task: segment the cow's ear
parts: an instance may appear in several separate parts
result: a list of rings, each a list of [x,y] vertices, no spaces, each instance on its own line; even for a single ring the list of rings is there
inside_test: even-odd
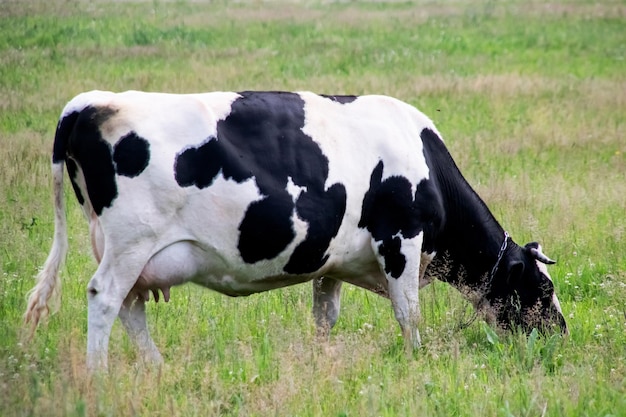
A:
[[[524,269],[525,267],[523,261],[513,261],[508,264],[507,270],[508,274],[507,280],[509,284],[515,283],[520,281],[523,275]]]

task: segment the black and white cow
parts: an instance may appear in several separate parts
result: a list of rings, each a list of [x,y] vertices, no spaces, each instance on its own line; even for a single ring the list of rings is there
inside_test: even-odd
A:
[[[322,96],[307,92],[220,92],[186,95],[134,92],[118,93],[94,91],[77,96],[64,108],[56,132],[52,160],[54,184],[55,232],[52,249],[31,293],[25,318],[34,329],[58,291],[59,269],[67,251],[67,234],[63,200],[63,167],[65,162],[74,191],[88,220],[93,251],[100,266],[88,284],[88,364],[92,367],[106,366],[109,335],[117,315],[146,359],[161,362],[161,356],[148,332],[144,305],[151,293],[168,301],[171,287],[191,281],[230,296],[242,296],[313,280],[313,310],[317,326],[327,331],[335,324],[339,311],[341,283],[348,282],[389,298],[408,346],[420,346],[418,289],[436,277],[458,288],[488,320],[503,327],[544,328],[555,326],[566,332],[566,325],[545,264],[553,263],[535,242],[522,247],[515,245],[462,176],[430,119],[408,104],[386,96]]]

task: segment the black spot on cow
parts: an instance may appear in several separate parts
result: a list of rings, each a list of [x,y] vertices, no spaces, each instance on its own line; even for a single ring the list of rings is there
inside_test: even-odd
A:
[[[88,196],[96,214],[100,215],[105,207],[110,207],[118,193],[115,178],[115,170],[112,158],[112,150],[110,144],[102,138],[99,127],[107,119],[115,113],[111,109],[88,106],[78,116],[68,139],[67,153],[81,168],[84,175]]]
[[[335,183],[325,192],[312,192],[302,193],[295,204],[298,215],[309,223],[309,229],[306,240],[296,247],[288,263],[285,267],[285,271],[294,273],[315,271],[322,267],[329,257],[324,255],[331,240],[337,233],[341,224],[345,210],[346,195],[345,186]]]
[[[328,177],[328,160],[316,143],[302,131],[305,119],[303,99],[297,94],[282,92],[243,92],[239,98],[232,103],[230,115],[217,123],[217,136],[209,138],[201,145],[185,149],[177,156],[175,164],[175,178],[180,186],[209,187],[220,172],[224,178],[240,183],[253,178],[264,198],[250,204],[239,227],[240,234],[238,248],[245,262],[253,263],[263,259],[273,259],[295,239],[295,230],[291,219],[295,209],[299,218],[308,223],[307,237],[295,249],[284,270],[289,273],[308,273],[319,269],[326,261],[325,253],[331,240],[337,233],[345,212],[346,200],[345,187],[341,184],[334,184],[326,190],[325,183]],[[295,202],[286,189],[289,181],[303,189]]]
[[[85,199],[76,181],[76,176],[80,167],[84,176],[88,197],[96,214],[100,215],[105,207],[109,207],[118,194],[115,174],[131,177],[136,177],[147,167],[150,158],[149,151],[149,142],[132,132],[121,138],[114,148],[103,138],[100,129],[101,125],[117,112],[107,107],[86,106],[83,110],[70,113],[61,119],[57,127],[53,150],[53,163],[65,161],[73,189],[80,204],[84,204]]]
[[[217,175],[221,168],[221,149],[214,138],[210,138],[207,142],[200,146],[187,149],[177,155],[174,168],[176,181],[181,187],[195,186],[201,189],[210,186]]]
[[[400,277],[406,265],[406,258],[401,252],[401,240],[398,236],[382,240],[384,241],[379,246],[379,254],[385,258],[385,272],[396,278]]]
[[[283,250],[296,237],[292,227],[291,216],[293,212],[293,202],[291,196],[286,192],[278,191],[260,200],[251,203],[247,210],[244,218],[239,227],[240,234],[239,251],[244,261],[248,263],[254,263],[263,259],[271,259]]]
[[[337,102],[341,104],[347,104],[351,103],[356,100],[359,96],[349,95],[320,95],[333,101]]]
[[[77,199],[79,204],[83,205],[85,201],[81,191],[76,181],[76,177],[78,170],[77,166],[74,160],[70,159],[67,159],[66,164],[67,169],[70,180]]]
[[[370,187],[363,199],[362,212],[358,227],[367,228],[376,242],[380,242],[379,253],[385,260],[385,269],[393,278],[398,278],[404,270],[406,263],[405,257],[401,252],[401,241],[399,235],[406,239],[413,238],[424,230],[424,247],[425,251],[432,242],[432,236],[440,229],[442,212],[441,201],[432,183],[427,180],[421,180],[413,195],[411,182],[407,178],[400,176],[392,176],[382,181],[384,165],[381,160],[372,172],[370,180]]]
[[[135,132],[131,132],[120,139],[114,148],[113,155],[113,160],[115,163],[115,167],[117,174],[129,177],[135,177],[142,173],[148,165],[150,157],[149,146],[148,141],[140,137]]]

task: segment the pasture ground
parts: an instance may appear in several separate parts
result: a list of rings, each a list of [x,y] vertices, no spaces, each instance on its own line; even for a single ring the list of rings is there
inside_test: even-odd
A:
[[[0,416],[411,416],[625,416],[626,404],[626,3],[622,1],[503,1],[479,0],[395,2],[249,1],[34,1],[0,0]],[[71,250],[63,274],[63,303],[29,344],[22,339],[21,321],[27,292],[50,247],[53,229],[49,164],[55,125],[63,105],[77,93],[92,89],[188,92],[255,89],[306,90],[332,94],[390,94],[415,105],[435,120],[462,172],[519,244],[537,239],[558,263],[550,269],[572,334],[568,339],[497,333],[478,320],[462,330],[459,325],[472,317],[469,305],[444,283],[435,283],[421,292],[423,349],[407,357],[388,301],[354,287],[344,286],[341,317],[328,342],[317,342],[311,313],[311,288],[307,284],[237,300],[191,286],[173,288],[171,303],[149,304],[149,324],[167,363],[161,370],[144,369],[118,323],[114,327],[110,348],[111,373],[92,380],[85,371],[86,319],[85,285],[97,266],[91,257],[86,224],[68,184],[66,189]]]

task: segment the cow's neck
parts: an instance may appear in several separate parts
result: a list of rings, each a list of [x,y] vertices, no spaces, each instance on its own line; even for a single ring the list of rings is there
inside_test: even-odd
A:
[[[477,203],[474,199],[479,199],[472,190],[468,188],[473,196],[469,195],[465,197],[464,201],[459,201],[460,207],[453,205],[448,205],[446,210],[447,218],[443,233],[436,247],[437,255],[432,263],[430,273],[434,274],[436,278],[451,284],[472,299],[483,297],[490,288],[504,259],[506,250],[512,243],[505,232],[482,203]]]
[[[463,177],[442,142],[438,138],[423,138],[429,166],[442,196],[445,218],[441,232],[434,242],[434,248],[437,253],[427,270],[427,275],[449,283],[458,289],[468,298],[476,303],[485,296],[496,279],[497,271],[506,261],[506,254],[514,244],[496,220],[485,204]],[[506,239],[507,249],[502,247]]]

